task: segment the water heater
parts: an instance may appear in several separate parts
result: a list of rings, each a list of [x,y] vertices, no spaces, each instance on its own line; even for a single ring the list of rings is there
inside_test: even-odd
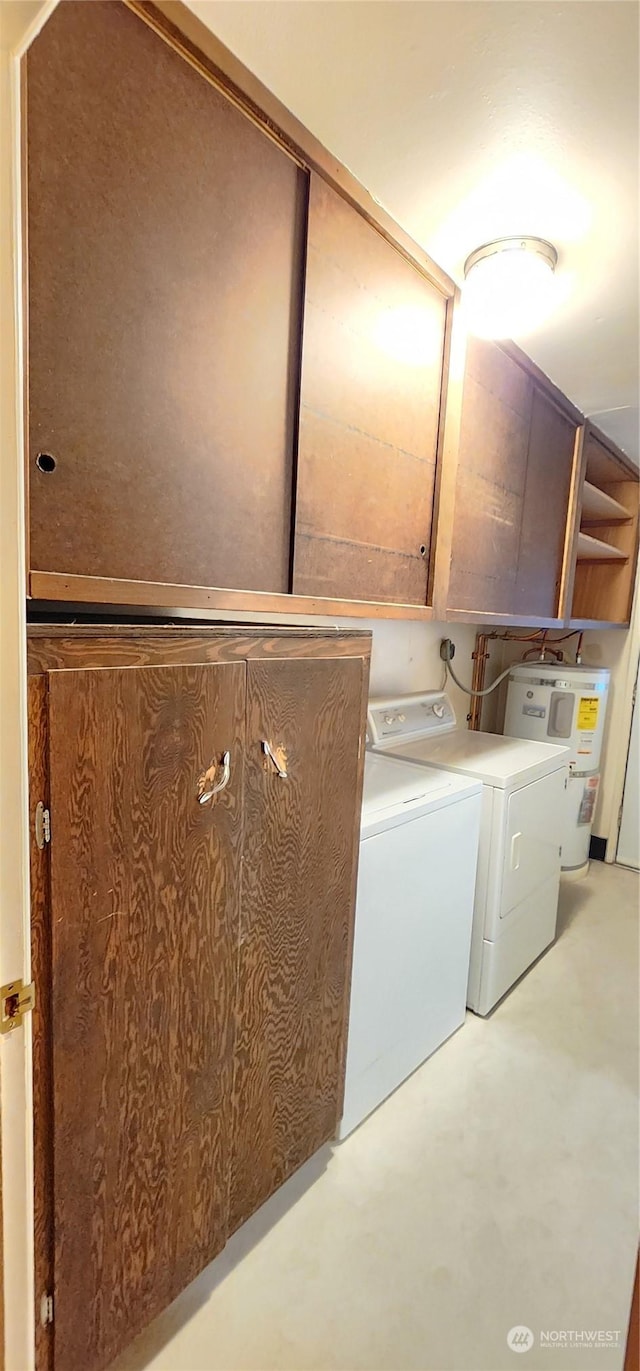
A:
[[[592,822],[598,792],[600,760],[610,674],[607,669],[546,662],[517,665],[510,671],[504,729],[504,735],[562,744],[570,749],[569,777],[565,799],[565,823],[561,837],[563,870],[577,874],[587,869]]]

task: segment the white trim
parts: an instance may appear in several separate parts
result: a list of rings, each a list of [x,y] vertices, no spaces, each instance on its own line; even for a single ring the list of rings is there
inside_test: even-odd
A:
[[[20,79],[20,59],[54,8],[57,0],[17,7],[6,0],[0,5],[3,38],[0,47],[0,306],[3,323],[0,359],[0,970],[0,983],[19,977],[30,979],[29,835],[27,780],[26,639],[23,390],[23,367]],[[6,1371],[32,1371],[34,1364],[35,1303],[34,1298],[32,1041],[30,1015],[22,1028],[0,1043],[0,1099],[2,1115],[2,1197],[3,1201],[4,1359]]]

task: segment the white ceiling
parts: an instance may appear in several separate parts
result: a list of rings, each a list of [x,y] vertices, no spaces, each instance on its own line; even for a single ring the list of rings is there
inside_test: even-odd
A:
[[[559,250],[557,310],[540,332],[518,340],[560,387],[638,460],[638,255],[638,7],[634,0],[291,0],[188,0],[190,7],[353,173],[450,274],[461,282],[463,261],[471,250],[492,237],[524,233],[549,238]]]

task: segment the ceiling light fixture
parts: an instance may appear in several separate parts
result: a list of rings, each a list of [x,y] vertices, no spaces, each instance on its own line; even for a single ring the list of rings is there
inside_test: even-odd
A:
[[[559,255],[551,243],[536,237],[524,236],[497,239],[477,249],[467,258],[464,268],[465,283],[463,293],[463,303],[469,331],[486,338],[514,338],[531,332],[545,320],[554,304],[554,273]]]

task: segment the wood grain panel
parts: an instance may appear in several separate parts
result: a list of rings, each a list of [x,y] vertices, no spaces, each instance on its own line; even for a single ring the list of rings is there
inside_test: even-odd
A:
[[[221,41],[210,28],[179,0],[126,0],[127,4],[144,18],[176,48],[187,55],[213,82],[229,92],[234,100],[273,137],[336,188],[387,240],[391,242],[433,282],[446,298],[455,294],[455,283],[392,218],[346,167],[340,163]]]
[[[586,479],[603,490],[609,485],[638,478],[630,460],[621,452],[616,452],[614,445],[608,445],[587,420],[585,439]],[[617,493],[613,492],[614,498],[618,498]]]
[[[639,482],[617,480],[600,486],[606,493],[611,495],[629,510],[630,522],[598,527],[598,537],[625,553],[628,561],[620,563],[591,563],[577,562],[575,574],[572,610],[572,618],[580,621],[586,619],[613,622],[623,625],[629,623],[633,597],[638,549],[639,511],[638,505],[640,490]]]
[[[471,336],[468,341],[466,359],[466,374],[472,378],[500,404],[509,408],[528,420],[530,412],[533,382],[528,368],[533,365],[524,353],[519,360],[514,359],[497,343]]]
[[[531,410],[532,389],[529,393],[530,402],[527,414],[522,414],[487,390],[469,374],[465,380],[460,443],[460,472],[468,471],[491,480],[498,486],[516,495],[523,496],[526,478],[526,462]]]
[[[511,340],[500,340],[497,345],[500,351],[513,361],[531,378],[537,389],[541,391],[553,402],[578,426],[584,425],[584,416],[581,411],[535,362],[524,350]]]
[[[558,615],[576,442],[576,425],[536,388],[533,397],[521,529],[513,607],[516,613],[554,617]]]
[[[424,578],[424,554],[420,557],[419,547],[407,542],[407,505],[413,506],[417,523],[429,533],[435,474],[435,462],[393,446],[357,429],[346,429],[340,421],[305,407],[301,416],[300,441],[305,463],[304,484],[318,491],[326,480],[326,450],[339,451],[344,468],[349,474],[348,481],[337,480],[331,492],[331,536],[340,540],[350,540],[355,544],[371,542],[371,531],[380,519],[380,501],[387,499],[387,510],[384,526],[385,545],[415,557],[419,575]],[[397,496],[394,489],[396,481],[404,493],[404,504]],[[354,502],[354,485],[358,486],[359,498]]]
[[[52,893],[56,1365],[65,1371],[98,1371],[207,1264],[224,1243],[227,1229],[230,1120],[241,840],[245,667],[230,665],[50,672],[50,773],[53,838],[51,851]],[[197,804],[197,779],[212,758],[231,749],[231,784],[212,806]]]
[[[525,372],[495,344],[471,338],[468,343],[462,405],[447,609],[508,614],[513,613],[527,468],[527,456],[534,384]]]
[[[354,894],[355,859],[360,785],[359,742],[363,733],[366,680],[361,661],[250,662],[248,666],[246,806],[242,924],[238,992],[239,1015],[234,1086],[234,1151],[229,1226],[236,1228],[321,1145],[334,1135],[341,1112]],[[281,779],[260,751],[262,738],[283,752],[289,779]]]
[[[522,501],[520,496],[471,471],[467,472],[461,467],[458,472],[455,512],[454,536],[449,587],[449,607],[509,614],[512,610],[522,515]]]
[[[130,10],[109,0],[63,0],[30,47],[27,61],[31,566],[33,570],[183,585],[233,587],[282,592],[289,590],[291,494],[307,176],[279,147]],[[40,452],[54,456],[57,468],[46,475],[34,465]]]
[[[365,573],[376,585],[376,593],[380,601],[395,605],[398,595],[403,603],[414,603],[424,590],[427,544],[424,555],[412,555],[349,540],[298,532],[296,540],[296,557],[298,566],[297,583],[301,593],[307,588],[311,591],[321,591],[324,584],[328,596],[336,581],[342,584],[353,583]]]
[[[421,605],[389,604],[285,594],[275,595],[252,591],[209,589],[205,587],[189,587],[137,581],[109,580],[97,577],[70,576],[54,573],[32,572],[29,578],[29,593],[34,600],[63,603],[67,606],[80,606],[87,603],[104,605],[115,611],[115,606],[127,606],[140,612],[168,614],[175,608],[190,610],[196,614],[223,611],[243,616],[248,612],[257,615],[287,614],[307,617],[324,616],[336,617],[413,619],[425,621],[433,618],[432,608]]]
[[[49,808],[48,741],[48,702],[46,677],[29,678],[27,695],[30,840],[31,957],[33,979],[37,988],[36,1003],[32,1018],[33,1043],[34,1167],[34,1238],[35,1352],[37,1371],[49,1371],[53,1364],[52,1325],[42,1326],[40,1304],[43,1295],[52,1293],[54,1288],[53,1169],[53,1088],[51,1022],[51,929],[49,863],[50,848],[39,849],[35,840],[35,810],[39,801]]]
[[[598,524],[597,536],[625,553],[628,561],[615,564],[576,562],[570,622],[572,627],[625,626],[629,623],[634,591],[638,551],[640,479],[637,469],[627,456],[588,419],[585,425],[583,466],[585,479],[624,506],[629,512],[629,523]],[[577,552],[577,537],[573,549],[574,560]]]
[[[130,625],[99,626],[43,625],[28,626],[27,653],[28,672],[36,675],[53,669],[138,666],[167,664],[180,665],[221,661],[243,661],[247,658],[318,657],[369,657],[371,649],[371,634],[363,631],[269,627],[266,632],[253,631],[240,632],[237,627],[208,629]]]
[[[446,306],[441,294],[347,203],[319,177],[311,176],[304,316],[293,592],[332,594],[362,600],[406,599],[425,605],[426,599],[442,379]],[[410,596],[401,579],[395,594],[388,592],[394,562],[368,555],[369,548],[416,559]],[[332,538],[352,542],[352,557],[337,563]]]

